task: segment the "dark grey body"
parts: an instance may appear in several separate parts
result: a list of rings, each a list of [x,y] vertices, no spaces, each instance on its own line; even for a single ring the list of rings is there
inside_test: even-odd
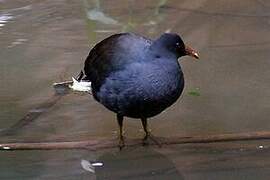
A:
[[[171,53],[167,53],[164,49],[160,49],[158,43],[156,46],[152,40],[133,34],[127,33],[114,35],[104,40],[95,46],[90,52],[85,64],[84,70],[86,75],[86,78],[92,82],[92,92],[95,99],[110,110],[122,116],[126,116],[134,118],[146,118],[154,116],[158,114],[174,103],[178,99],[182,92],[184,87],[184,79],[182,71],[177,59],[179,58]]]

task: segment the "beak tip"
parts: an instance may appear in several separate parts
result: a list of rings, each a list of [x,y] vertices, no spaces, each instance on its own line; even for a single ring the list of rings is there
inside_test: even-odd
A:
[[[186,46],[185,51],[186,51],[186,55],[188,55],[195,58],[195,59],[199,59],[199,54],[192,48],[188,46]]]
[[[195,52],[194,55],[195,58],[198,59],[199,59],[199,57],[198,53]]]

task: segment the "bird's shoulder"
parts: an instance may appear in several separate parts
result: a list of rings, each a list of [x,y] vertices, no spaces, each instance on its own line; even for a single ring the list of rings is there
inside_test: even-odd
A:
[[[146,48],[150,46],[152,42],[151,40],[141,36],[131,33],[119,33],[121,34],[116,34],[109,37],[103,40],[94,46],[94,47],[90,52],[85,62],[85,67],[84,69],[86,74],[97,70],[101,72],[108,70],[109,71],[119,68],[123,67],[124,65],[132,62],[141,59]]]

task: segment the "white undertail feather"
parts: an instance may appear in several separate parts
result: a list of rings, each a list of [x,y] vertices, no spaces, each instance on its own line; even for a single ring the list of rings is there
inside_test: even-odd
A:
[[[87,92],[91,93],[91,82],[87,81],[78,81],[74,78],[72,77],[73,84],[68,86],[70,87],[70,88],[75,91]]]

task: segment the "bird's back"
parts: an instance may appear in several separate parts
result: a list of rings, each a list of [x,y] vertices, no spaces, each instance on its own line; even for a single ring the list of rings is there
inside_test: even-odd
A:
[[[86,77],[86,79],[92,81],[92,87],[94,91],[98,91],[101,85],[104,81],[110,74],[123,68],[129,64],[135,62],[133,61],[138,61],[142,60],[143,54],[146,49],[151,45],[152,41],[149,39],[136,35],[132,33],[123,33],[119,34],[115,34],[105,39],[96,45],[90,52],[85,62],[84,70]]]

